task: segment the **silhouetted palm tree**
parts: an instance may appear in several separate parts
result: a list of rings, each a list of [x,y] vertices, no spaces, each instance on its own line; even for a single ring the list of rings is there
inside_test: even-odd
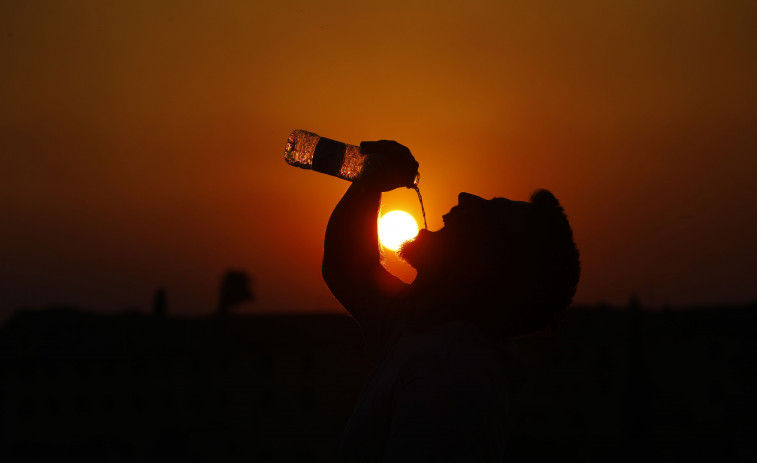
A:
[[[238,270],[228,270],[222,279],[220,290],[219,304],[217,313],[220,317],[228,314],[231,307],[242,302],[249,301],[254,301],[254,295],[251,289],[252,278],[246,272]]]

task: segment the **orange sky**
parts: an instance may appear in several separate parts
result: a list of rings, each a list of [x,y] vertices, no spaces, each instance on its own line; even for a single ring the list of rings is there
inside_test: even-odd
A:
[[[432,230],[462,191],[522,200],[538,187],[550,188],[567,208],[582,255],[583,273],[576,301],[622,303],[634,292],[648,305],[754,301],[757,297],[757,187],[754,180],[757,169],[757,4],[751,1],[423,2],[282,1],[234,2],[33,2],[1,0],[0,15],[0,316],[18,307],[65,303],[108,310],[147,308],[155,287],[165,285],[171,311],[197,315],[213,310],[220,278],[225,268],[244,268],[255,277],[256,310],[340,310],[319,276],[322,239],[329,213],[348,185],[344,181],[286,166],[282,148],[291,129],[302,128],[349,143],[388,137],[409,146],[420,163],[421,186]],[[421,219],[414,191],[390,192],[387,207],[402,207]]]

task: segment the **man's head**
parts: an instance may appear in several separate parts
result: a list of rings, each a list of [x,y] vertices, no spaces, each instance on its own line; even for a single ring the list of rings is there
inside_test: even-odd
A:
[[[400,251],[400,256],[418,270],[418,285],[432,291],[439,289],[470,302],[457,316],[477,320],[508,335],[516,336],[553,328],[574,296],[579,274],[579,260],[569,223],[556,198],[547,190],[537,190],[528,202],[513,201],[503,198],[485,199],[466,193],[458,195],[458,203],[443,218],[445,227],[435,232],[421,231],[416,239],[405,244]]]

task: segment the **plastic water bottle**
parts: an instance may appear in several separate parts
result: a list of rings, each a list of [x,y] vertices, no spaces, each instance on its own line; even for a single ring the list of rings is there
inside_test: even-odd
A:
[[[351,181],[357,180],[365,172],[369,162],[369,156],[362,152],[359,146],[347,144],[320,136],[316,134],[302,130],[294,130],[289,136],[285,150],[285,160],[290,165],[323,173]],[[418,183],[418,177],[415,178],[414,185]]]
[[[314,133],[302,130],[294,130],[289,136],[285,149],[285,159],[288,164],[305,169],[309,169],[351,181],[356,181],[366,170],[370,163],[369,155],[361,152],[360,146],[347,144],[320,136]],[[425,211],[418,186],[419,174],[416,175],[411,188],[415,189],[421,206],[425,227],[427,228]]]

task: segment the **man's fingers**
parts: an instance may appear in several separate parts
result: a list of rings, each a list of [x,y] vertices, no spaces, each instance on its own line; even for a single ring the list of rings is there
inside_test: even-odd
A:
[[[360,143],[360,150],[372,157],[366,179],[380,184],[383,191],[388,191],[398,187],[411,185],[417,173],[419,165],[408,148],[394,140],[380,140],[376,141],[364,141]]]
[[[403,145],[393,140],[381,140],[377,141],[364,141],[360,143],[360,148],[370,153],[375,153],[387,155],[401,155],[412,156],[409,149]]]
[[[363,141],[360,144],[361,151],[372,152],[377,142],[373,141]]]

